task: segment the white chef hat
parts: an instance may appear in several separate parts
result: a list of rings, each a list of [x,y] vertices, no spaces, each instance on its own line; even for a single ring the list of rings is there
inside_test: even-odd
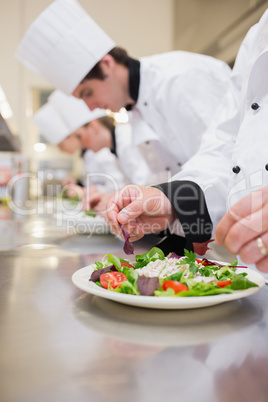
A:
[[[85,102],[70,95],[66,95],[62,92],[56,89],[49,97],[47,103],[34,115],[33,120],[47,141],[55,145],[58,144],[83,125],[91,121],[107,115],[106,111],[103,109],[96,109],[92,111],[86,106]]]
[[[70,135],[70,131],[68,126],[63,120],[55,109],[52,104],[47,103],[39,109],[35,114],[33,120],[36,125],[39,129],[43,137],[50,143],[54,145],[58,144]]]
[[[55,0],[39,15],[29,28],[21,41],[16,53],[16,58],[29,68],[52,84],[56,88],[60,89],[67,94],[71,94],[80,82],[102,57],[115,47],[115,43],[86,12],[76,0]]]
[[[102,109],[96,109],[90,112],[90,110],[83,100],[78,99],[71,95],[67,95],[59,90],[55,90],[48,98],[48,102],[53,105],[53,106],[70,130],[69,135],[83,125],[91,121],[107,115],[106,110]]]

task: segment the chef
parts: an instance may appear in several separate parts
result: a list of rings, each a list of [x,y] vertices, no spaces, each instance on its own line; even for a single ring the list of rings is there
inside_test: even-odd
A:
[[[232,252],[239,255],[246,264],[256,264],[257,269],[268,273],[268,232],[267,222],[268,200],[268,157],[267,153],[268,141],[267,133],[268,117],[268,9],[258,23],[251,28],[241,46],[236,62],[234,72],[236,80],[241,87],[240,111],[242,118],[235,144],[232,160],[232,168],[228,191],[227,206],[229,210],[218,225],[216,232],[216,239],[219,244],[224,244]]]
[[[200,150],[169,183],[164,183],[157,188],[139,187],[131,188],[132,200],[127,206],[123,207],[122,198],[118,197],[116,202],[108,215],[112,227],[120,233],[117,221],[125,225],[125,230],[132,233],[132,241],[143,236],[142,224],[151,225],[156,224],[162,229],[171,226],[183,236],[189,244],[202,239],[202,227],[195,233],[197,222],[203,220],[203,225],[214,223],[214,231],[220,218],[230,209],[218,225],[216,232],[216,240],[219,245],[224,244],[231,253],[240,255],[244,263],[253,265],[262,271],[268,273],[268,228],[267,224],[268,208],[268,158],[267,154],[268,140],[267,134],[268,116],[268,9],[257,24],[250,29],[239,50],[234,67],[232,78],[240,93],[237,101],[227,93],[211,127],[204,136]],[[127,186],[120,194],[126,196],[131,190]],[[211,234],[207,233],[207,239],[214,233],[211,226]]]
[[[122,173],[127,183],[133,183],[141,185],[150,184],[155,175],[151,171],[142,156],[137,147],[133,146],[132,141],[132,131],[129,123],[116,123],[112,117],[106,117],[107,113],[103,109],[95,109],[93,112],[89,110],[84,102],[72,96],[69,96],[58,90],[55,90],[48,100],[55,106],[60,115],[69,125],[72,129],[69,119],[77,119],[72,112],[72,105],[76,102],[81,103],[81,108],[84,114],[93,115],[98,110],[99,115],[101,113],[100,119],[90,119],[89,123],[75,131],[71,136],[75,136],[80,139],[81,149],[89,149],[95,152],[99,152],[104,148],[108,148],[115,158],[114,162]],[[101,170],[108,174],[112,171],[108,166],[105,166],[105,160],[99,161],[103,166]],[[107,152],[105,154],[107,158]]]
[[[124,106],[130,111],[130,120],[132,125],[134,145],[138,145],[150,168],[154,170],[170,172],[170,176],[179,171],[184,163],[198,150],[202,136],[205,131],[230,85],[230,68],[223,62],[208,56],[179,51],[144,57],[138,60],[129,57],[125,50],[115,46],[114,41],[99,27],[75,0],[55,0],[40,14],[27,31],[18,48],[16,56],[23,64],[44,78],[57,88],[84,100],[90,109],[103,108],[116,112]]]
[[[40,131],[43,137],[50,143],[57,146],[63,151],[72,154],[81,149],[80,141],[73,135],[82,126],[105,116],[106,116],[106,111],[99,109],[92,112],[84,105],[83,101],[78,100],[73,97],[68,97],[59,91],[54,91],[50,96],[47,103],[39,109],[33,117],[33,121]],[[117,165],[116,158],[108,148],[104,148],[100,153],[91,151],[91,150],[83,152],[83,156],[85,171],[89,176],[91,181],[85,180],[84,186],[91,185],[91,189],[107,192],[112,192],[115,188],[119,189],[128,182]],[[84,191],[77,186],[68,186],[70,191],[83,196]],[[64,115],[60,113],[61,107],[64,109]]]
[[[56,145],[63,151],[72,154],[77,150],[84,151],[83,156],[89,180],[100,187],[102,182],[102,192],[109,193],[114,192],[118,190],[128,183],[132,182],[138,184],[149,184],[152,177],[151,172],[139,152],[131,143],[131,131],[128,124],[115,124],[114,118],[107,116],[105,109],[97,109],[90,111],[84,102],[72,96],[69,96],[56,89],[48,98],[48,103],[41,108],[34,116],[34,121],[46,139],[50,142]]]

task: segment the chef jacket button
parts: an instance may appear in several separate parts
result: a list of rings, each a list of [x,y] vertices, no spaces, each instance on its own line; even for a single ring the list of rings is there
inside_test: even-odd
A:
[[[268,172],[268,164],[267,165],[266,163],[265,168]]]
[[[254,110],[260,109],[258,108],[260,107],[258,103],[254,102],[253,104],[252,102],[251,108]]]
[[[236,166],[232,168],[232,171],[237,174],[239,173],[241,169],[240,168],[239,166]]]
[[[177,164],[180,168],[182,165],[179,161]]]
[[[150,141],[146,141],[146,144],[149,145],[150,143]]]
[[[144,106],[147,106],[149,104],[146,102],[144,102]]]
[[[171,169],[168,167],[166,167],[166,171],[170,171]]]

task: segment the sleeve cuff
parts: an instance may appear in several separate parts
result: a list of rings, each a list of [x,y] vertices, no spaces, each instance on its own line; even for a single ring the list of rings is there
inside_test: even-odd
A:
[[[196,183],[189,181],[172,181],[167,183],[164,183],[154,186],[163,192],[170,201],[177,215],[184,233],[186,237],[187,243],[194,243],[192,242],[202,243],[210,239],[212,235],[213,226],[207,207],[203,191]]]

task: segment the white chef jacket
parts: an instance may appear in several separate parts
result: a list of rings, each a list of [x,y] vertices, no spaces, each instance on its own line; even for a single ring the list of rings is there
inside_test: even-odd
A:
[[[95,153],[91,150],[86,151],[83,157],[85,166],[86,176],[85,182],[85,186],[90,187],[88,186],[92,185],[96,186],[100,191],[107,192],[114,192],[120,190],[124,185],[128,184],[128,180],[126,178],[118,165],[117,157],[113,154],[112,154],[109,148],[104,148],[99,151]]]
[[[168,180],[181,169],[181,164],[176,156],[170,152],[169,148],[164,140],[140,117],[138,121],[135,122],[135,131],[132,130],[133,146],[138,149],[146,162],[152,174],[151,177],[151,182],[146,184],[155,184],[164,182]],[[136,117],[138,112],[136,110]]]
[[[116,148],[116,152],[118,159],[119,166],[124,174],[128,179],[129,183],[140,185],[151,185],[163,182],[169,180],[178,170],[178,166],[176,158],[171,154],[157,137],[155,133],[150,128],[149,133],[149,140],[137,146],[134,145],[132,130],[131,124],[117,124],[115,132]],[[165,163],[168,159],[168,165]]]
[[[115,128],[116,156],[109,148],[104,148],[96,153],[88,149],[84,155],[85,169],[87,173],[87,177],[88,185],[93,184],[100,190],[106,192],[114,192],[119,190],[123,187],[128,184],[145,185],[149,185],[153,183],[155,179],[155,175],[148,166],[138,148],[133,145],[132,138],[132,132],[130,124],[126,123],[119,124],[118,123]]]
[[[120,124],[118,123],[115,128],[115,132],[116,152],[118,159],[118,165],[126,178],[127,178],[129,184],[146,185],[151,184],[154,175],[152,171],[149,167],[139,150],[138,147],[134,146],[132,138],[132,129],[130,123],[124,123]]]
[[[140,84],[137,102],[130,113],[130,121],[132,125],[134,144],[139,146],[147,142],[145,156],[149,167],[153,156],[164,165],[166,170],[179,171],[181,166],[198,150],[202,136],[215,113],[222,99],[228,90],[231,82],[230,78],[231,70],[226,63],[208,56],[181,51],[167,53],[140,58]],[[151,151],[150,144],[153,135],[155,142]],[[158,150],[155,145],[159,141]],[[154,162],[155,167],[158,164]]]
[[[234,90],[230,89],[225,98],[221,109],[204,137],[200,151],[186,164],[181,172],[173,177],[172,180],[191,180],[199,184],[203,189],[209,212],[215,228],[219,220],[231,206],[247,195],[268,185],[268,137],[267,132],[268,120],[268,11],[267,9],[260,21],[250,29],[241,46],[237,56],[232,75]],[[235,92],[237,88],[239,90],[238,97]]]

